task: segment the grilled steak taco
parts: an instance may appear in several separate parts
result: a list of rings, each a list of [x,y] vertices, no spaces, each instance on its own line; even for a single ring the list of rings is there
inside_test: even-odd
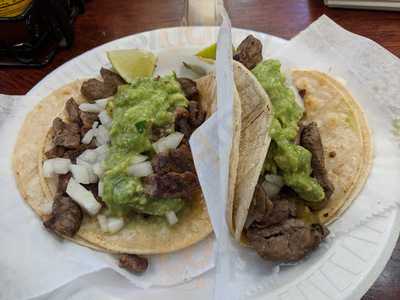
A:
[[[102,79],[79,80],[59,89],[41,101],[27,117],[19,133],[13,160],[14,171],[19,189],[24,199],[42,219],[46,228],[63,237],[94,249],[115,253],[138,254],[155,254],[175,251],[189,246],[205,238],[212,230],[198,181],[188,141],[192,133],[210,115],[213,77],[207,76],[194,81],[187,78],[177,78],[175,74],[159,77],[141,77],[128,83],[116,73],[104,68],[100,71]],[[141,272],[147,268],[147,262],[136,256],[124,255],[120,265]]]
[[[254,248],[260,256],[268,260],[281,261],[297,261],[316,248],[329,232],[325,226],[335,220],[354,200],[366,181],[372,163],[372,144],[367,122],[362,110],[350,93],[336,80],[324,73],[310,70],[293,70],[290,75],[296,91],[289,86],[281,69],[280,62],[272,59],[262,60],[262,44],[256,38],[249,36],[240,45],[234,57],[234,76],[241,103],[242,115],[239,154],[239,165],[236,175],[235,196],[231,204],[233,214],[227,219],[235,239]],[[296,93],[300,95],[300,101],[297,101]]]

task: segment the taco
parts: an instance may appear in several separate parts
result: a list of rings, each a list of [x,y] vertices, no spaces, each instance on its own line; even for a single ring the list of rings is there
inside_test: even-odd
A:
[[[192,133],[210,115],[214,99],[212,87],[216,78],[210,75],[194,81],[187,78],[179,78],[174,74],[163,76],[138,78],[128,83],[114,71],[101,68],[101,79],[78,80],[60,88],[45,98],[28,114],[19,133],[13,159],[13,166],[18,187],[24,199],[41,218],[46,228],[64,238],[94,249],[111,253],[135,254],[121,257],[121,266],[137,265],[136,271],[145,269],[148,265],[137,254],[153,254],[166,253],[185,248],[203,239],[211,233],[212,229],[196,173],[188,141]]]
[[[281,69],[280,61],[272,59],[262,60],[262,44],[255,37],[249,36],[241,43],[234,57],[234,76],[241,103],[242,117],[239,152],[239,166],[236,174],[235,195],[232,203],[227,204],[234,207],[232,214],[228,221],[232,233],[237,241],[254,248],[260,256],[267,260],[288,262],[300,260],[317,247],[329,233],[326,226],[338,218],[355,199],[365,183],[371,168],[373,151],[371,137],[366,118],[360,106],[343,85],[325,73],[313,70],[293,70],[290,75],[293,87],[289,83]],[[256,118],[246,119],[246,111],[253,112],[258,111],[262,121]]]

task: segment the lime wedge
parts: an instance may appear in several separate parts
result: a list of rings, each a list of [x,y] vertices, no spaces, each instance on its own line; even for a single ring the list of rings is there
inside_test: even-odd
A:
[[[199,52],[195,55],[201,58],[210,59],[215,60],[216,58],[217,44],[215,43],[211,45],[199,51]],[[232,52],[235,53],[235,48],[236,47],[232,46]]]
[[[155,55],[151,52],[137,49],[128,49],[126,50],[116,50],[107,52],[108,58],[116,72],[124,79],[128,82],[140,77],[147,77],[152,75],[155,68],[157,59]]]
[[[201,50],[197,53],[196,52],[196,56],[203,58],[211,59],[215,60],[216,58],[216,53],[217,47],[216,43],[213,44]]]

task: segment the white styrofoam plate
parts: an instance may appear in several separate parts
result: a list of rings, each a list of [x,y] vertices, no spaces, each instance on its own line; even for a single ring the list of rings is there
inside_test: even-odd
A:
[[[316,251],[310,258],[298,265],[281,269],[286,280],[273,282],[273,289],[254,291],[255,299],[282,300],[292,300],[359,299],[368,289],[380,274],[389,259],[400,232],[400,220],[399,211],[395,210],[384,217],[379,217],[346,235],[335,239],[329,247]],[[170,70],[177,70],[178,74],[184,72],[180,66],[182,57],[216,41],[218,31],[218,27],[177,27],[157,30],[133,35],[97,47],[71,60],[50,73],[27,94],[43,97],[55,89],[77,78],[97,76],[100,67],[108,64],[105,53],[106,50],[126,48],[137,48],[148,49],[159,54],[158,73],[163,74]],[[145,300],[152,299],[176,300],[183,299],[209,299],[212,294],[214,271],[212,270],[187,283],[167,288],[138,289],[121,276],[110,270],[103,270],[99,272],[84,276],[49,294],[42,296],[36,299],[132,299],[132,298]],[[265,34],[241,29],[233,29],[233,39],[236,45],[250,33],[262,40],[264,47],[264,54],[269,54],[285,44],[285,40]]]

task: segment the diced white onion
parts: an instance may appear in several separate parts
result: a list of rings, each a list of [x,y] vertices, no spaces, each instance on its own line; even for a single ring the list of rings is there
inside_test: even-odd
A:
[[[70,170],[71,161],[70,159],[62,158],[54,158],[53,165],[53,167],[54,173],[59,174],[65,174],[69,172]]]
[[[92,127],[92,129],[96,129],[99,125],[99,122],[98,121],[94,121]]]
[[[72,178],[71,178],[68,183],[67,187],[66,192],[74,201],[80,205],[82,209],[90,215],[93,216],[97,214],[100,210],[101,208],[101,204],[97,201],[92,193],[86,189]]]
[[[168,212],[167,212],[165,216],[166,216],[167,222],[168,220],[169,225],[173,225],[177,223],[178,221],[178,219],[175,213],[176,212],[170,211]]]
[[[82,165],[71,165],[71,172],[74,179],[79,183],[85,184],[89,184],[91,181],[90,170],[88,166]]]
[[[106,98],[100,99],[95,101],[96,104],[104,109],[105,109],[108,102],[108,101],[112,99],[112,97],[108,97],[110,98]]]
[[[104,110],[105,109],[101,106],[95,103],[83,103],[79,105],[79,109],[85,112],[89,112],[98,113]]]
[[[262,184],[263,187],[266,193],[269,197],[272,197],[278,194],[281,188],[281,187],[278,186],[269,182],[265,181]]]
[[[137,155],[133,158],[131,162],[132,164],[132,165],[146,161],[148,158],[148,157],[144,155],[139,154]]]
[[[55,175],[54,173],[53,164],[51,159],[47,159],[49,160],[45,160],[43,164],[43,173],[44,177],[49,178],[49,177],[53,177]]]
[[[96,152],[97,156],[97,162],[101,162],[102,161],[106,158],[108,151],[108,145],[106,144],[101,146],[100,146],[93,150]]]
[[[153,147],[156,152],[159,153],[164,152],[170,149],[175,149],[178,147],[182,140],[184,136],[184,134],[179,132],[175,132],[171,134],[158,140],[157,142],[153,143]]]
[[[100,180],[99,179],[98,186],[98,196],[101,197],[103,196],[103,192],[104,186],[103,182]]]
[[[87,149],[81,154],[77,157],[77,159],[82,160],[91,164],[95,163],[97,160],[97,155],[96,151],[95,151],[91,149]]]
[[[94,174],[95,174],[99,177],[103,176],[104,170],[103,166],[101,162],[96,162],[98,163],[95,163],[92,167]]]
[[[54,159],[49,159],[43,162],[43,173],[45,177],[51,177],[55,175],[56,174],[65,174],[69,172],[71,163],[70,159],[62,158],[52,158]]]
[[[101,231],[105,233],[108,232],[108,226],[107,217],[103,215],[99,214],[98,216],[97,214],[97,218]]]
[[[153,174],[153,171],[152,166],[150,162],[143,162],[132,165],[128,168],[127,173],[130,175],[138,177],[144,177]]]
[[[109,233],[113,234],[119,231],[123,228],[124,224],[124,222],[123,218],[109,217],[107,220],[108,225],[107,223],[108,231]]]
[[[93,170],[93,165],[85,161],[78,158],[77,157],[76,163],[77,165],[84,166],[86,167],[89,173],[89,183],[96,183],[98,181],[98,177],[96,175]]]
[[[111,127],[112,121],[112,120],[106,111],[101,111],[103,112],[99,113],[99,119],[103,126],[105,126],[107,128]]]
[[[102,125],[101,125],[96,129],[95,133],[96,141],[96,145],[99,146],[106,144],[110,141],[109,133],[108,132],[106,128]]]
[[[92,140],[94,136],[95,130],[93,129],[89,129],[91,130],[88,130],[84,136],[81,141],[84,144],[89,144]]]
[[[278,186],[279,188],[283,187],[284,183],[282,176],[271,174],[266,174],[264,177],[266,181],[273,184]]]

